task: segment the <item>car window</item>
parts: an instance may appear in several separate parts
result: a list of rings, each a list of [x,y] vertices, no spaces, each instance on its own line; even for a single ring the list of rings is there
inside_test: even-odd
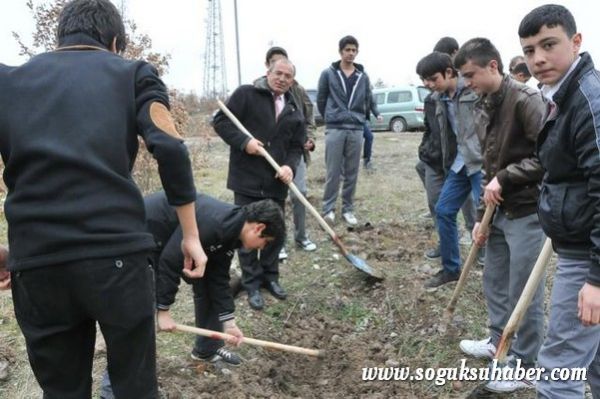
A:
[[[419,97],[420,102],[424,102],[425,98],[431,93],[431,91],[425,87],[417,87],[417,89]]]
[[[383,104],[385,101],[385,93],[376,93],[375,96],[376,104],[381,105],[379,104]]]
[[[310,100],[314,103],[316,102],[317,96],[317,91],[315,90],[307,90],[306,92]]]
[[[387,103],[393,103],[408,102],[412,101],[412,93],[409,91],[398,91],[396,92],[390,92],[388,95]]]

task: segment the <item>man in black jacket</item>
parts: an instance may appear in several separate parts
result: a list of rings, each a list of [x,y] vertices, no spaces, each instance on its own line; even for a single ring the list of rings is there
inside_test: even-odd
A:
[[[548,102],[548,115],[537,141],[538,156],[545,170],[538,205],[538,214],[543,230],[552,241],[558,260],[551,297],[550,315],[546,337],[538,356],[538,363],[547,373],[537,382],[538,398],[583,398],[585,389],[582,379],[552,380],[549,373],[561,368],[587,368],[587,380],[596,399],[600,394],[600,286],[600,151],[598,146],[600,111],[600,80],[589,53],[579,53],[582,39],[572,15],[565,7],[557,5],[545,5],[532,10],[521,22],[518,32],[526,63],[533,75],[542,85],[542,94]]]
[[[234,201],[236,205],[244,205],[266,198],[272,199],[284,209],[285,199],[287,195],[287,186],[293,179],[296,167],[303,153],[303,147],[306,140],[304,117],[289,90],[294,81],[295,70],[293,64],[287,59],[280,59],[269,66],[266,82],[262,79],[254,85],[242,85],[232,94],[227,104],[230,110],[256,138],[251,138],[242,133],[220,110],[215,117],[214,126],[215,130],[230,146],[229,169],[227,187],[234,192]],[[259,258],[256,250],[248,251],[243,249],[238,252],[242,271],[242,285],[247,292],[250,306],[258,311],[264,307],[264,300],[259,290],[262,285],[278,299],[285,299],[287,294],[279,283],[279,263],[278,254],[283,244],[283,240],[262,250]],[[260,146],[264,148],[281,167],[281,172],[276,175],[271,165],[259,153]]]
[[[148,229],[155,239],[157,246],[154,256],[157,267],[157,298],[158,322],[160,330],[173,330],[174,324],[168,309],[174,302],[181,277],[193,285],[195,316],[195,323],[197,327],[220,331],[239,337],[243,337],[234,320],[234,299],[229,287],[229,272],[234,250],[242,247],[249,250],[262,250],[276,241],[281,241],[286,232],[282,209],[273,200],[261,200],[242,206],[231,205],[205,195],[198,195],[196,202],[196,219],[202,222],[202,232],[201,241],[207,252],[208,260],[204,276],[199,279],[189,280],[182,272],[181,252],[178,247],[181,237],[181,230],[174,209],[169,205],[165,194],[161,192],[145,197]],[[192,358],[213,363],[221,360],[228,364],[237,365],[242,361],[236,354],[225,349],[223,341],[198,336],[192,354]]]
[[[91,396],[93,353],[97,320],[106,340],[109,372],[118,398],[157,398],[155,347],[153,271],[149,264],[154,241],[146,231],[143,199],[131,176],[140,134],[158,162],[160,175],[171,205],[175,206],[184,232],[182,247],[185,253],[186,274],[198,277],[202,275],[206,257],[201,247],[194,213],[195,189],[187,151],[172,122],[166,88],[151,65],[141,61],[127,61],[118,55],[125,47],[124,25],[114,5],[109,0],[74,0],[66,4],[58,19],[58,50],[38,55],[20,67],[0,66],[0,149],[5,166],[4,178],[8,191],[5,207],[9,230],[11,284],[16,317],[24,336],[32,369],[46,398],[82,398]]]

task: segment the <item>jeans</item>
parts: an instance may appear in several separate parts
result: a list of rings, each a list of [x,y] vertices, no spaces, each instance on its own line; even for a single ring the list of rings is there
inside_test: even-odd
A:
[[[471,194],[476,207],[479,199],[482,174],[481,170],[468,176],[464,166],[458,174],[451,170],[445,180],[435,210],[443,269],[450,273],[457,274],[460,272],[460,257],[457,226],[457,215],[459,210],[467,198],[469,194]]]

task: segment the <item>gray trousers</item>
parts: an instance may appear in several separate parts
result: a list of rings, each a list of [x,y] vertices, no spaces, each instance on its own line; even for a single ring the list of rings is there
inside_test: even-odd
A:
[[[335,210],[335,206],[338,196],[340,183],[343,176],[342,201],[342,213],[353,212],[353,204],[358,176],[363,140],[363,126],[355,130],[339,129],[326,129],[325,144],[326,180],[323,198],[323,206],[322,210],[324,214]]]
[[[551,297],[549,323],[546,337],[538,357],[539,366],[549,370],[556,368],[588,368],[587,375],[587,380],[591,387],[594,399],[600,398],[600,356],[598,352],[600,341],[600,325],[587,327],[582,325],[578,318],[578,295],[585,282],[590,266],[592,261],[586,260],[567,259],[559,256]],[[547,381],[543,377],[537,384],[538,397],[552,399],[556,398],[565,399],[575,398],[580,399],[584,397],[585,386],[583,381]]]
[[[292,205],[293,219],[295,228],[294,235],[295,241],[301,242],[307,239],[305,227],[306,215],[306,209],[304,205],[295,195],[291,190],[289,192]],[[306,197],[307,193],[307,185],[306,180],[307,168],[303,157],[302,157],[296,169],[296,174],[293,181],[301,193]]]
[[[535,264],[541,250],[545,237],[541,228],[537,214],[530,215],[516,219],[508,219],[502,211],[498,209],[494,218],[487,243],[484,269],[483,274],[483,288],[487,303],[488,314],[490,323],[489,329],[492,343],[497,346],[504,328],[510,317]],[[544,326],[544,299],[545,275],[541,281],[513,342],[510,353],[521,359],[524,367],[533,367],[543,340]]]
[[[435,207],[439,198],[445,177],[443,173],[440,173],[423,161],[418,161],[415,168],[425,188],[428,206],[435,225],[436,223]],[[471,232],[474,226],[476,218],[476,209],[473,201],[472,196],[468,196],[461,209],[465,222],[465,226],[469,233]]]

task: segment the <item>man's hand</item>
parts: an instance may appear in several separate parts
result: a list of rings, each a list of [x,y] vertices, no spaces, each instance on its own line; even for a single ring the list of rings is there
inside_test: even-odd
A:
[[[292,171],[290,167],[286,165],[282,165],[284,166],[281,166],[280,171],[274,176],[279,179],[283,182],[283,183],[288,184],[292,182],[294,176]]]
[[[0,248],[0,290],[7,290],[11,288],[11,277],[10,273],[7,269],[8,257],[8,249],[2,245]]]
[[[472,233],[472,238],[475,243],[478,247],[482,247],[484,246],[486,241],[487,241],[487,234],[481,234],[480,231],[481,223],[477,221],[474,226]]]
[[[175,322],[170,314],[169,310],[158,310],[157,315],[157,322],[159,331],[166,331],[171,332],[175,330]]]
[[[484,203],[487,205],[499,205],[504,200],[501,196],[502,188],[496,176],[487,185],[484,190]]]
[[[242,342],[244,336],[240,329],[236,325],[235,320],[231,319],[224,322],[223,327],[224,325],[224,333],[234,336],[236,338],[228,339],[227,342],[228,344],[236,346],[240,346]]]
[[[183,274],[189,278],[201,278],[204,274],[207,261],[207,257],[198,238],[187,239],[183,238],[181,246],[184,256]]]
[[[309,139],[308,138],[304,145],[304,149],[308,151],[313,151],[315,147],[315,144],[313,140]]]
[[[579,293],[578,306],[578,317],[584,326],[592,326],[600,324],[600,287],[585,283]]]
[[[256,139],[252,138],[247,144],[245,148],[246,153],[250,155],[260,155],[260,149],[265,146],[262,142]]]
[[[378,115],[376,118],[378,122],[383,122],[383,120],[384,120],[382,115]]]

